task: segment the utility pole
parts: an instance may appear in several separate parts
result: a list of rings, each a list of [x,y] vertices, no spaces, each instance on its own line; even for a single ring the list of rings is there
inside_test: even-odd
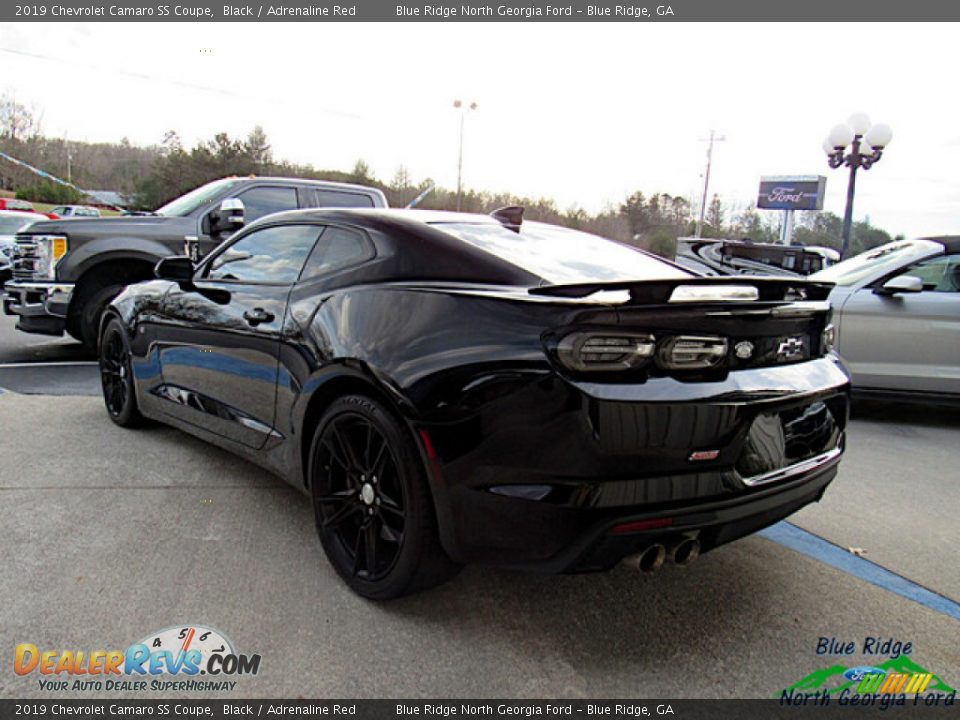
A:
[[[476,110],[478,106],[476,102],[471,102],[468,107],[459,99],[454,101],[453,106],[460,111],[458,164],[457,171],[457,212],[461,211],[462,189],[462,175],[463,153],[464,125],[466,110]]]
[[[68,183],[72,183],[72,157],[69,146],[67,133],[65,131],[64,138],[64,147],[66,154],[66,179]]]
[[[726,140],[724,136],[719,136],[715,134],[714,130],[711,130],[708,140],[707,159],[705,174],[704,179],[703,193],[698,221],[696,227],[695,237],[700,238],[702,235],[702,230],[704,222],[712,160],[712,155],[714,143]]]

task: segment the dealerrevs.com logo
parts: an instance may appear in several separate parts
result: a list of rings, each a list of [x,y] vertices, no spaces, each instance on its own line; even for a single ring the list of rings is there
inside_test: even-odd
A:
[[[122,650],[73,650],[43,649],[32,643],[20,643],[15,647],[14,672],[19,676],[37,676],[38,689],[52,691],[205,691],[234,690],[238,676],[255,675],[260,671],[260,654],[239,654],[226,636],[214,629],[197,625],[171,626],[152,634]]]

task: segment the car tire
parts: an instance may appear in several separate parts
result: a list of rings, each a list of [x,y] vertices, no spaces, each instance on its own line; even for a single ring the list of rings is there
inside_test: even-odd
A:
[[[81,309],[81,316],[80,329],[83,343],[92,353],[97,351],[97,344],[102,316],[109,303],[124,289],[125,285],[109,285],[94,290],[90,296],[84,299]]]
[[[142,426],[145,420],[139,411],[134,386],[129,344],[124,326],[118,319],[112,319],[106,324],[99,346],[99,363],[104,401],[109,416],[113,422],[122,427],[130,428]]]
[[[435,513],[422,460],[406,426],[379,401],[360,395],[349,395],[333,400],[319,421],[312,441],[308,474],[318,535],[327,557],[343,580],[359,595],[376,601],[393,599],[440,584],[455,575],[460,567],[445,554],[439,539]]]

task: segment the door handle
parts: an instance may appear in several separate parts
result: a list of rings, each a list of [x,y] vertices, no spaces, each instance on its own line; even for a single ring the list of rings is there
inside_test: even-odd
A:
[[[258,307],[244,312],[243,316],[247,323],[254,327],[261,323],[269,322],[273,321],[275,317],[273,313],[270,312]]]

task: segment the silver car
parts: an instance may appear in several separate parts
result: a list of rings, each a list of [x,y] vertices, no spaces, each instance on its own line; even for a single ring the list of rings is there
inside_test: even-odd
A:
[[[960,402],[960,237],[938,237],[887,243],[812,275],[808,279],[835,282],[836,286],[830,295],[837,332],[836,346],[851,373],[854,392],[862,396],[906,397],[923,400]]]

